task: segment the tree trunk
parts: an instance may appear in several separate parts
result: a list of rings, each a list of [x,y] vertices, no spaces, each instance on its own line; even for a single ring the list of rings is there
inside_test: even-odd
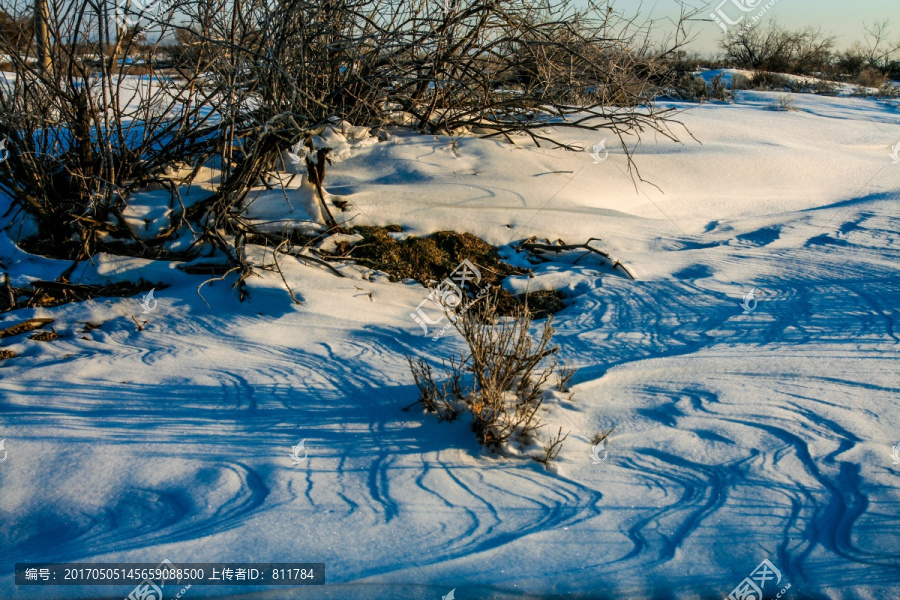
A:
[[[50,54],[50,48],[48,28],[49,12],[47,0],[35,0],[34,16],[35,22],[35,33],[37,40],[37,47],[39,63],[44,74],[50,73],[52,67],[52,62]]]

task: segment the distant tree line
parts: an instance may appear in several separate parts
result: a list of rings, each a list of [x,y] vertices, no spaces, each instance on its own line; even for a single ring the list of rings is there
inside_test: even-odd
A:
[[[845,81],[876,87],[889,80],[900,81],[900,35],[892,39],[889,21],[882,21],[869,25],[864,25],[862,39],[841,50],[836,48],[836,37],[825,35],[819,27],[809,27],[791,30],[782,27],[773,22],[766,24],[760,22],[750,26],[733,28],[721,41],[722,52],[717,56],[702,56],[696,53],[681,52],[671,58],[673,68],[682,72],[693,71],[699,66],[718,68],[729,67],[761,72],[816,76],[835,81]]]

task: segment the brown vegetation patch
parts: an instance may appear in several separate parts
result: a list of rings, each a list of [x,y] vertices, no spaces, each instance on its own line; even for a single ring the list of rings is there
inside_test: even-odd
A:
[[[564,308],[564,293],[556,290],[533,292],[526,296],[517,296],[500,287],[502,280],[511,275],[525,275],[527,270],[509,265],[501,260],[496,248],[472,234],[452,231],[443,231],[420,237],[412,236],[398,240],[389,234],[400,229],[396,226],[382,227],[355,227],[354,232],[363,236],[363,240],[352,246],[339,244],[336,253],[344,255],[362,265],[387,273],[394,280],[413,279],[425,285],[443,280],[453,272],[464,260],[468,260],[479,269],[482,279],[478,284],[479,288],[490,287],[497,296],[497,307],[501,314],[509,315],[521,304],[526,301],[535,318],[543,318]]]
[[[163,284],[147,282],[141,279],[137,282],[117,282],[92,285],[72,284],[63,278],[58,281],[36,281],[30,282],[30,289],[25,287],[8,287],[6,294],[0,294],[0,313],[22,308],[58,306],[67,303],[101,297],[122,297],[131,296],[154,289],[161,289],[168,287]]]

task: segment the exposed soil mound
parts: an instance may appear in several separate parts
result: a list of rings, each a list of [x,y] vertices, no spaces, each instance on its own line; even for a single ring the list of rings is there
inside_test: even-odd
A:
[[[338,247],[338,251],[347,255],[362,265],[385,272],[396,280],[410,278],[424,284],[441,281],[453,272],[464,260],[468,260],[478,268],[482,276],[478,287],[490,286],[497,295],[498,310],[502,314],[510,314],[517,304],[525,302],[525,298],[516,296],[499,287],[506,276],[527,274],[527,270],[504,263],[500,258],[496,248],[472,234],[452,231],[441,231],[422,237],[408,237],[399,240],[390,234],[400,231],[399,226],[384,227],[358,227],[353,230],[365,238],[352,247]],[[535,318],[542,318],[564,309],[565,293],[554,290],[529,293],[527,303]]]
[[[501,261],[495,248],[472,234],[449,231],[437,232],[424,237],[407,237],[399,241],[389,234],[397,228],[358,227],[353,230],[364,238],[349,251],[349,255],[360,264],[382,271],[397,279],[411,278],[424,284],[444,279],[466,259],[477,266],[481,273],[483,283],[496,286],[507,276],[527,272]]]

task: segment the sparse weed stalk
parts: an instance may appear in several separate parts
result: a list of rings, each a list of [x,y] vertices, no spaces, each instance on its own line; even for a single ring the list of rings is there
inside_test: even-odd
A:
[[[565,393],[569,392],[569,382],[577,371],[577,368],[572,367],[568,367],[563,364],[558,367],[557,372],[557,389],[561,392]]]
[[[457,415],[457,411],[448,399],[448,386],[452,397],[460,398],[462,394],[460,384],[461,366],[451,360],[450,377],[439,389],[434,379],[431,366],[422,359],[413,360],[410,356],[406,356],[420,393],[420,397],[417,403],[421,402],[426,412],[436,413],[441,421],[454,421]]]
[[[564,436],[562,433],[562,429],[560,427],[556,435],[550,438],[544,446],[544,454],[540,456],[534,457],[536,461],[546,465],[557,457],[562,448],[562,444],[568,436],[567,432]]]
[[[877,97],[884,100],[890,100],[900,98],[900,86],[895,85],[889,82],[884,84],[878,91]]]
[[[615,425],[613,427],[606,429],[600,431],[593,436],[591,440],[591,445],[595,446],[600,444],[608,438],[611,433],[615,430]]]

